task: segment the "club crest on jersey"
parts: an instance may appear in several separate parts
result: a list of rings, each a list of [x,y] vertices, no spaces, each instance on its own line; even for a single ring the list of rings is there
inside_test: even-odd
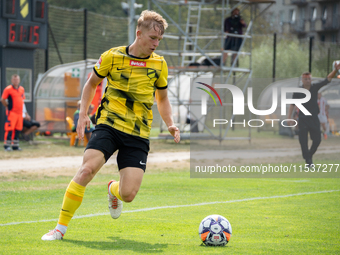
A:
[[[148,68],[150,69],[147,70],[147,74],[150,79],[157,78],[158,78],[158,76],[156,70]]]
[[[100,58],[97,62],[96,65],[97,69],[99,69],[102,61],[102,60],[101,56]]]
[[[130,66],[132,66],[145,67],[146,66],[146,62],[142,61],[140,61],[130,60]]]

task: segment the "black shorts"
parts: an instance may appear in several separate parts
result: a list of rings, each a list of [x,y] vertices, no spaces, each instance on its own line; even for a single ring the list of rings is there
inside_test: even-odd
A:
[[[23,127],[30,128],[33,126],[37,126],[38,128],[40,127],[40,123],[36,121],[32,120],[33,121],[29,121],[24,119],[23,122]]]
[[[241,45],[243,40],[241,39],[243,38],[233,37],[227,37],[225,40],[224,49],[227,50],[238,51]]]
[[[143,169],[144,172],[146,168],[147,157],[149,150],[149,140],[144,138],[127,134],[104,124],[98,124],[95,128],[87,145],[86,149],[95,149],[103,152],[106,162],[116,150],[118,150],[117,161],[118,166],[119,170],[128,167],[135,167]]]

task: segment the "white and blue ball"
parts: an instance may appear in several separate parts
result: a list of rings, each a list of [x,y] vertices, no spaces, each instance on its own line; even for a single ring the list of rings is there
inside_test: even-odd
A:
[[[228,220],[222,216],[218,215],[210,215],[203,219],[200,224],[199,229],[199,234],[201,239],[205,245],[210,246],[222,246],[226,245],[229,241],[232,233],[232,229],[230,224]]]

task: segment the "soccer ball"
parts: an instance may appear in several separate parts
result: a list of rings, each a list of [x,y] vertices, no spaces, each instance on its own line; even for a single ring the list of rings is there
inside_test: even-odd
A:
[[[232,233],[232,229],[230,224],[228,220],[222,216],[218,215],[210,215],[203,219],[200,224],[199,229],[199,234],[201,239],[205,245],[210,246],[222,246],[226,245],[229,241]]]

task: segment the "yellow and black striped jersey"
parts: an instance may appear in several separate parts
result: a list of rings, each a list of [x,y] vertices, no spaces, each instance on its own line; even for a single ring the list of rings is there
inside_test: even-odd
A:
[[[153,53],[147,58],[138,58],[128,54],[129,47],[121,46],[109,50],[103,53],[94,67],[94,71],[98,77],[107,78],[107,83],[101,103],[97,110],[96,116],[97,124],[105,124],[126,133],[144,138],[148,138],[150,133],[153,116],[151,108],[154,102],[154,93],[156,89],[166,89],[168,72],[167,64],[163,57]]]

